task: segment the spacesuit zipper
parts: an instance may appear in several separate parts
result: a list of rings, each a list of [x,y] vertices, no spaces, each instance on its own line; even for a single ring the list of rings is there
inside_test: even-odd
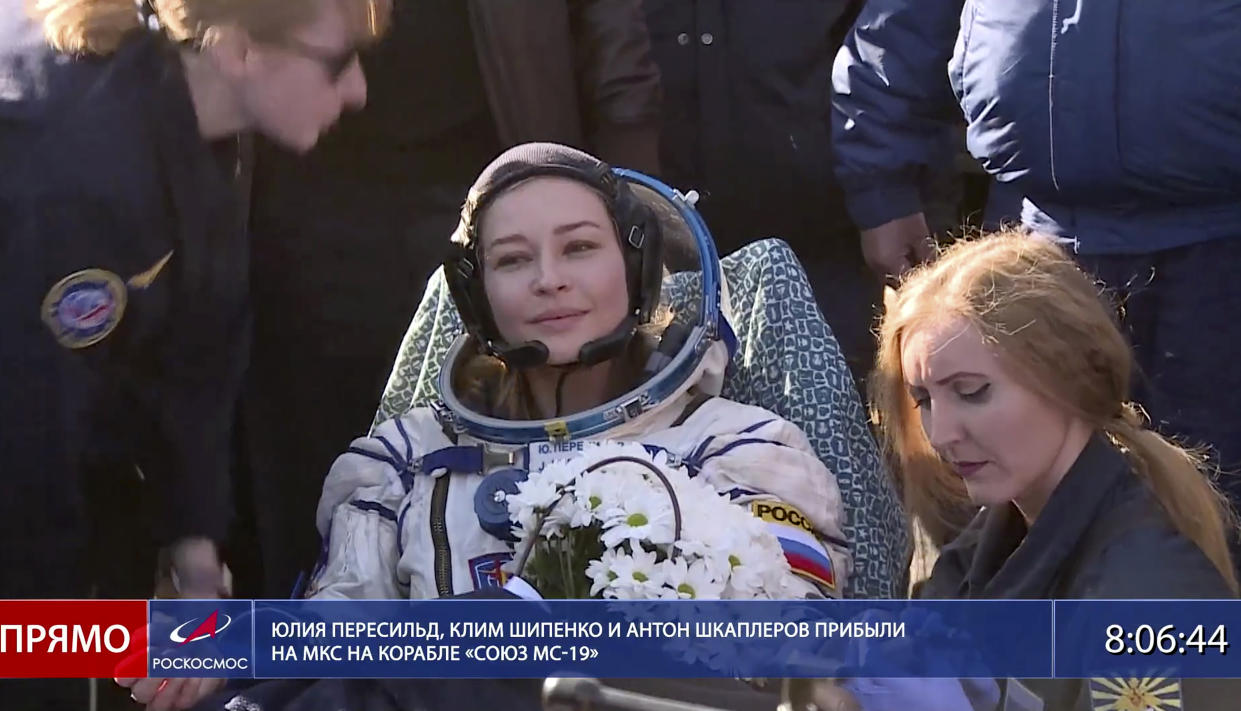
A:
[[[451,555],[446,525],[446,506],[451,475],[443,475],[436,480],[432,496],[430,518],[430,524],[434,553],[434,567],[437,592],[440,597],[447,597],[453,595]]]

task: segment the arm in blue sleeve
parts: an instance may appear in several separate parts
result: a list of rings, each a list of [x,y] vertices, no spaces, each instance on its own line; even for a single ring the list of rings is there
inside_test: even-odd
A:
[[[859,228],[868,229],[922,211],[920,185],[928,172],[943,172],[952,160],[954,121],[960,113],[950,87],[947,68],[959,29],[963,0],[868,0],[836,57],[833,69],[832,130],[837,176],[846,193],[848,207]]]
[[[852,693],[862,711],[903,711],[907,709],[919,709],[923,711],[992,711],[1000,701],[998,687],[989,680],[857,678],[844,681],[842,686]]]

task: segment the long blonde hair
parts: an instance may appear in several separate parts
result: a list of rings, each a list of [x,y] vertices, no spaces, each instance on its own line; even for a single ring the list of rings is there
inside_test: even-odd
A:
[[[879,430],[884,448],[899,475],[909,511],[932,529],[948,526],[968,501],[961,481],[935,452],[924,434],[901,369],[902,338],[920,325],[947,318],[963,318],[972,324],[1025,384],[1101,431],[1129,458],[1134,472],[1153,492],[1174,528],[1202,550],[1234,591],[1239,587],[1228,549],[1228,537],[1237,527],[1229,502],[1213,484],[1200,454],[1179,446],[1146,427],[1141,412],[1127,400],[1134,363],[1131,350],[1095,285],[1055,243],[1015,231],[953,244],[933,263],[916,270],[902,284],[881,325],[879,350],[870,385],[872,418]]]
[[[202,41],[212,26],[235,24],[257,36],[274,37],[314,20],[324,0],[149,0],[164,31],[173,39],[179,41]],[[106,55],[115,51],[129,34],[142,28],[135,0],[27,0],[31,16],[42,23],[45,38],[52,47],[64,53]],[[362,44],[382,36],[388,22],[391,0],[336,0],[344,12],[351,32]]]

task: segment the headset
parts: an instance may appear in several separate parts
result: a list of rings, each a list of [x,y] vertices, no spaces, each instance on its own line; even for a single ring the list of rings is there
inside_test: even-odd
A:
[[[552,151],[538,149],[549,144],[532,144],[535,153],[530,160],[520,153],[509,161],[485,171],[464,209],[451,254],[443,266],[449,291],[466,329],[484,352],[498,358],[513,368],[527,368],[546,364],[548,349],[541,341],[510,343],[504,341],[495,323],[483,284],[483,261],[477,232],[481,216],[494,199],[519,183],[535,177],[556,176],[572,179],[591,187],[601,195],[619,237],[625,265],[630,308],[627,316],[612,332],[584,344],[580,349],[576,365],[589,366],[606,361],[622,353],[639,327],[649,321],[660,299],[662,275],[663,234],[654,211],[636,196],[625,180],[607,165],[587,154],[562,146],[554,146]]]

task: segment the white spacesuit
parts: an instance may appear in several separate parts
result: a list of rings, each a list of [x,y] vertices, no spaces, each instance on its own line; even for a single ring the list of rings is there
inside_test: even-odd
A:
[[[655,280],[632,279],[645,294],[630,294],[646,321],[655,304],[664,302],[671,282],[698,291],[691,309],[681,304],[676,319],[682,333],[665,341],[643,381],[632,391],[588,411],[542,421],[506,421],[475,412],[452,389],[454,369],[469,356],[464,335],[452,351],[440,375],[440,404],[413,410],[376,428],[369,437],[358,439],[335,462],[325,482],[316,522],[326,546],[307,595],[316,598],[435,598],[502,586],[507,578],[501,566],[513,557],[509,524],[495,491],[514,491],[513,480],[555,458],[567,458],[598,441],[633,441],[665,452],[765,522],[781,541],[795,578],[791,588],[807,596],[841,597],[850,571],[849,546],[843,535],[844,509],[836,479],[817,458],[801,429],[768,411],[718,397],[734,344],[725,317],[727,296],[710,236],[688,200],[651,178],[626,171],[608,171],[605,177],[573,155],[569,166],[526,160],[519,175],[474,188],[481,195],[535,174],[568,175],[605,191],[621,191],[620,206],[612,212],[625,247],[634,252],[627,268],[651,274],[650,260],[658,260]],[[459,268],[450,261],[446,266],[459,281],[453,297],[470,333],[490,347],[494,339],[484,332],[489,319],[477,317],[478,299],[463,293],[480,274],[467,263]],[[460,234],[472,219],[468,202]]]

